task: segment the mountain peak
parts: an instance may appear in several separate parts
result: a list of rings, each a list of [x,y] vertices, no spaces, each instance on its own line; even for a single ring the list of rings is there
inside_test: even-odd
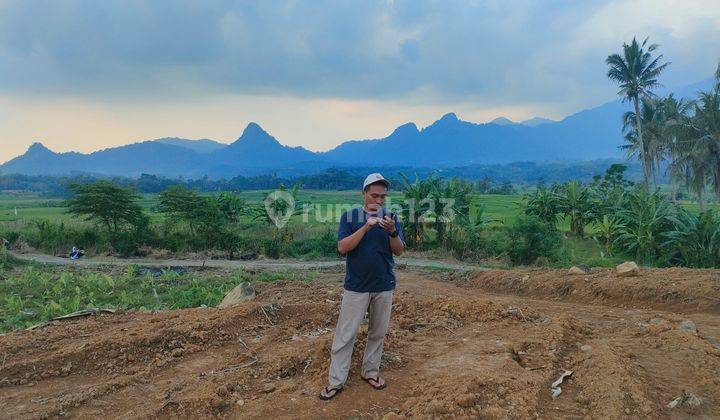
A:
[[[247,125],[242,134],[236,141],[224,148],[213,152],[222,159],[226,151],[231,153],[226,156],[265,156],[261,159],[270,159],[268,163],[272,163],[272,154],[282,152],[284,154],[286,149],[292,149],[283,145],[274,137],[261,128],[257,123],[252,122]]]
[[[418,134],[419,131],[415,123],[410,122],[397,127],[390,136],[414,135]]]
[[[27,154],[54,154],[54,153],[40,142],[35,142],[31,144],[26,153]]]
[[[265,135],[269,136],[269,134],[258,124],[254,122],[250,122],[246,127],[243,132],[241,136],[241,138],[247,136],[245,135],[252,136],[261,135]]]
[[[458,119],[457,115],[453,112],[446,113],[448,114],[443,115],[439,121],[458,121]]]
[[[244,130],[242,134],[234,144],[250,144],[255,145],[268,144],[270,143],[280,145],[280,143],[272,136],[267,132],[258,124],[254,122],[250,122]]]
[[[503,126],[512,125],[516,125],[517,123],[505,117],[498,117],[489,122],[492,124]]]
[[[535,117],[530,119],[522,121],[520,124],[530,127],[534,127],[545,124],[549,123],[553,123],[556,122],[556,121],[545,118],[539,117]]]

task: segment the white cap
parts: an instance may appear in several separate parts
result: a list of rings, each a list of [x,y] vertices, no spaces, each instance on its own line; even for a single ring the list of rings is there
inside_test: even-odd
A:
[[[377,182],[384,183],[386,187],[389,187],[389,181],[388,181],[379,173],[372,173],[365,178],[363,185],[363,191],[366,189],[368,185],[372,184]]]

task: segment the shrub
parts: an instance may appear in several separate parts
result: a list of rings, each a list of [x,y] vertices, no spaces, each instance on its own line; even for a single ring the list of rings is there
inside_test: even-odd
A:
[[[315,258],[320,257],[334,257],[338,255],[337,248],[337,237],[333,229],[326,229],[322,234],[310,237],[300,241],[296,241],[292,243],[288,250],[288,254],[293,257]]]
[[[263,247],[262,245],[263,252],[266,256],[270,258],[277,259],[283,254],[284,244],[281,236],[277,235],[272,235],[262,240]]]
[[[509,241],[507,253],[512,262],[519,264],[530,264],[535,263],[538,257],[545,257],[552,261],[555,257],[561,242],[561,235],[553,225],[540,219],[536,216],[523,215],[518,217],[515,222],[508,230]]]
[[[7,250],[4,245],[5,244],[0,244],[0,274],[6,267],[8,262],[8,258],[9,258]]]
[[[509,237],[505,228],[487,228],[487,229],[475,231],[466,231],[464,236],[457,235],[452,242],[452,251],[455,256],[462,260],[480,261],[487,259],[496,259],[506,256],[509,243]]]
[[[663,245],[677,251],[670,263],[692,267],[705,268],[720,267],[720,212],[709,210],[696,216],[686,211],[680,212],[675,228],[666,234],[668,241]]]
[[[658,262],[668,257],[663,245],[666,241],[663,239],[667,232],[671,231],[679,222],[677,218],[677,208],[658,192],[650,193],[640,188],[627,192],[625,207],[617,211],[621,226],[616,241],[618,246],[622,251],[647,264]]]

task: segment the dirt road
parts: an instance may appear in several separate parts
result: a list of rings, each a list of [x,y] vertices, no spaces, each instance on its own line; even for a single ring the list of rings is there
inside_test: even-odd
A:
[[[205,308],[158,313],[116,313],[56,322],[44,328],[0,335],[0,417],[9,419],[63,416],[128,418],[147,417],[302,418],[397,418],[402,416],[488,418],[718,418],[720,406],[720,270],[650,270],[633,279],[618,278],[610,270],[600,270],[588,276],[569,276],[562,270],[493,271],[482,273],[447,273],[411,268],[399,270],[393,317],[387,339],[382,373],[390,387],[377,392],[358,378],[365,326],[360,334],[347,389],[331,402],[320,402],[316,395],[325,382],[331,341],[341,295],[340,272],[324,271],[316,282],[282,282],[257,284],[256,300],[228,309]],[[551,384],[564,370],[573,370],[555,401],[551,397]],[[680,397],[674,409],[667,404]]]
[[[44,254],[30,253],[13,253],[12,256],[21,260],[56,265],[70,265],[83,267],[112,266],[126,266],[134,264],[152,267],[199,267],[222,268],[249,268],[267,270],[306,270],[345,266],[345,260],[339,258],[333,259],[308,261],[288,259],[227,260],[215,259],[200,260],[196,259],[168,259],[103,257],[83,258],[76,260]],[[395,260],[398,265],[406,265],[416,267],[434,268],[467,271],[479,271],[487,269],[476,265],[421,258],[403,257],[396,257]]]

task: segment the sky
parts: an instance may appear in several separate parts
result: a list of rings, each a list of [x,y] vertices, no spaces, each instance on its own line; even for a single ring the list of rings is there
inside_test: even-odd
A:
[[[38,140],[54,151],[92,151],[159,137],[211,138],[228,144],[237,139],[248,122],[257,122],[282,143],[322,152],[350,139],[382,138],[407,121],[424,127],[451,111],[464,120],[482,123],[503,115],[517,121],[537,116],[558,119],[616,98],[617,87],[607,80],[605,58],[636,36],[660,44],[659,50],[671,64],[660,80],[668,87],[690,84],[712,76],[720,57],[720,1],[714,0],[583,0],[485,0],[380,0],[376,1],[310,0],[221,1],[139,0],[0,0],[0,162],[14,158]]]

